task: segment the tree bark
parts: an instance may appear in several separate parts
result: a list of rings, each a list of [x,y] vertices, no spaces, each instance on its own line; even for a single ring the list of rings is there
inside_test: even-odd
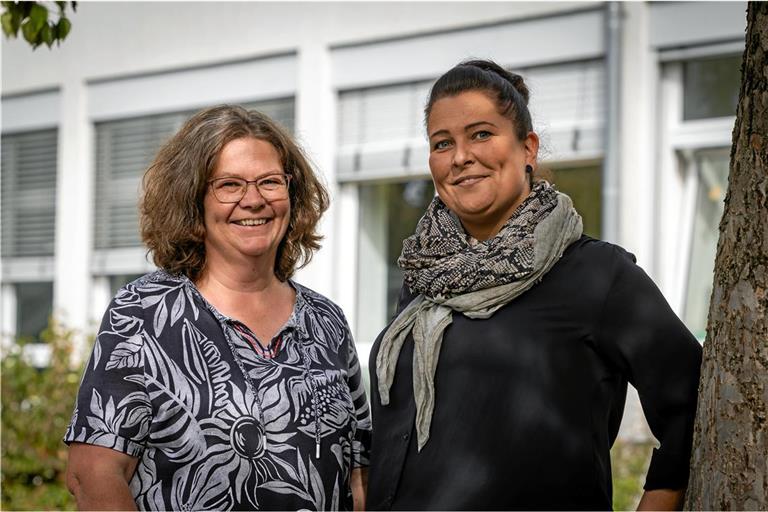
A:
[[[742,80],[730,159],[730,169],[724,214],[720,224],[713,286],[703,360],[689,484],[685,506],[689,510],[768,510],[768,426],[766,421],[768,408],[768,2],[748,2],[746,41],[742,67]]]

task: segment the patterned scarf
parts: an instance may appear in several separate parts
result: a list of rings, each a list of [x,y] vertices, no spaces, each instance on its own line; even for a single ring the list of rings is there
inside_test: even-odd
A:
[[[465,232],[458,218],[436,196],[418,224],[414,235],[405,240],[398,264],[405,272],[404,282],[413,291],[419,293],[389,326],[382,339],[376,361],[379,391],[382,405],[389,405],[389,395],[399,354],[407,335],[411,332],[414,342],[413,367],[413,385],[416,408],[416,427],[419,452],[427,442],[434,408],[434,378],[444,331],[452,321],[452,313],[456,311],[470,318],[486,318],[537,283],[559,259],[567,247],[582,235],[582,221],[568,196],[558,192],[547,182],[539,181],[496,236],[478,243]]]

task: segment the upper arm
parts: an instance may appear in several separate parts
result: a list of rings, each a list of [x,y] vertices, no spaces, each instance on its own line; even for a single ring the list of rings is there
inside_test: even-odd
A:
[[[368,466],[368,462],[371,439],[372,422],[371,415],[363,379],[362,370],[353,338],[345,318],[344,321],[347,340],[347,381],[354,410],[356,425],[355,435],[352,448],[352,464],[353,468]]]
[[[92,476],[101,477],[109,475],[122,477],[128,483],[132,477],[136,469],[139,459],[124,453],[105,447],[74,442],[70,445],[68,458],[67,475],[68,487],[72,490],[80,485],[81,481]]]
[[[655,284],[642,270],[623,255],[617,255],[613,281],[602,311],[597,339],[600,350],[637,389],[644,412],[653,433],[661,445],[654,453],[646,482],[646,489],[667,488],[683,488],[687,484],[688,468],[696,406],[702,347],[673,311]]]
[[[66,443],[81,443],[98,446],[122,452],[128,456],[137,457],[142,453],[148,436],[152,417],[151,402],[145,385],[143,312],[140,300],[135,293],[120,291],[106,312],[89,361],[85,369],[78,393],[75,409],[64,439]]]

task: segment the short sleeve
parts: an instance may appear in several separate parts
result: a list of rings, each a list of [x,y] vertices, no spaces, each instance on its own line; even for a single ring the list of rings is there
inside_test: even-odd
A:
[[[142,453],[148,436],[152,415],[149,397],[145,386],[143,349],[145,332],[141,301],[132,285],[128,285],[118,292],[106,311],[89,360],[83,374],[72,418],[64,438],[64,443],[78,442],[106,447],[137,457]]]
[[[371,445],[372,423],[371,415],[367,397],[362,377],[362,372],[354,342],[348,326],[345,326],[348,338],[348,386],[350,391],[357,423],[352,448],[352,468],[369,466],[369,458]]]
[[[598,345],[602,353],[615,363],[637,389],[644,412],[652,432],[661,445],[654,450],[644,489],[681,489],[687,486],[702,350],[701,346],[672,310],[657,287],[639,266],[635,265],[632,256],[618,248],[613,270],[613,281],[604,305],[599,326]]]

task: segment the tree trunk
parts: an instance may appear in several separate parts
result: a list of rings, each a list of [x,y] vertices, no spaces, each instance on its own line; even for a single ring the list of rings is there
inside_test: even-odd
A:
[[[713,287],[704,352],[690,476],[686,504],[688,510],[768,510],[768,278],[768,2],[748,2],[746,43],[742,67],[742,80],[731,152],[728,190],[718,243]]]

